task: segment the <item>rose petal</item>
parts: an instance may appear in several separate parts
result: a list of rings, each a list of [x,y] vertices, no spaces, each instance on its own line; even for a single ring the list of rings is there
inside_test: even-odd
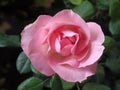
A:
[[[78,67],[79,65],[79,61],[75,58],[77,57],[69,57],[67,58],[62,62],[63,61],[59,62],[59,64],[64,65],[68,65],[75,68],[80,68]]]
[[[65,64],[64,65],[62,64],[57,63],[57,59],[56,61],[54,57],[54,60],[52,57],[51,60],[49,62],[50,65],[55,72],[63,79],[69,82],[78,82],[76,81],[81,82],[84,80],[89,76],[93,75],[95,73],[96,69],[96,63],[92,65],[82,68],[75,68]]]
[[[93,42],[97,44],[101,44],[100,45],[104,42],[105,38],[101,28],[97,23],[92,22],[88,22],[87,24],[91,31],[90,30],[91,36],[91,42]]]
[[[47,76],[50,76],[54,74],[55,73],[51,68],[48,63],[48,58],[45,57],[47,56],[45,56],[40,53],[34,53],[36,54],[31,54],[30,57],[31,62],[35,69],[43,74]]]
[[[60,54],[63,56],[67,56],[71,54],[71,48],[74,46],[70,44],[68,45],[67,45],[63,48],[61,50]]]
[[[69,38],[64,38],[60,41],[61,45],[61,48],[63,48],[67,45],[71,44],[71,40],[70,42]]]
[[[40,31],[37,31],[35,35],[32,37],[34,37],[31,41],[29,46],[29,50],[30,54],[29,52],[29,57],[32,63],[32,64],[37,70],[46,75],[49,76],[53,74],[54,74],[54,72],[49,65],[48,62],[49,58],[48,60],[47,52],[49,48],[49,47],[48,43],[42,43],[42,41],[41,34],[45,34],[43,33],[37,33]],[[41,30],[44,31],[46,30]]]
[[[51,16],[44,15],[40,15],[34,23],[29,25],[25,27],[21,34],[22,38],[21,39],[21,44],[22,48],[28,57],[29,50],[28,49],[29,44],[33,37],[33,36],[36,32],[38,30],[42,27],[48,23],[51,18]]]
[[[48,35],[48,40],[47,40],[49,44],[50,48],[50,50],[54,51],[55,52],[59,52],[59,50],[61,47],[60,43],[59,42],[59,36],[57,32],[52,33],[49,37]],[[59,46],[57,48],[57,43]]]
[[[74,67],[79,68],[79,65],[82,60],[84,60],[84,58],[86,58],[88,54],[89,50],[87,46],[86,49],[83,50],[78,56],[74,56],[74,55],[70,57],[66,58],[68,59],[60,60],[62,61],[58,63],[62,64],[66,64],[72,66],[70,67]]]
[[[61,48],[60,41],[59,42],[58,37],[55,42],[55,46],[56,52],[58,52],[59,53]]]
[[[97,45],[93,43],[90,48],[88,55],[86,55],[86,58],[85,58],[80,62],[79,67],[85,67],[94,63],[98,61],[98,60],[101,56],[102,55],[104,50],[104,46],[100,45]]]
[[[64,37],[71,37],[77,34],[77,33],[74,32],[70,30],[66,30],[61,32],[64,34]]]
[[[72,53],[75,55],[80,55],[81,52],[87,47],[89,43],[89,39],[87,38],[85,34],[82,33],[79,35],[76,34],[76,41],[74,47],[72,49]]]

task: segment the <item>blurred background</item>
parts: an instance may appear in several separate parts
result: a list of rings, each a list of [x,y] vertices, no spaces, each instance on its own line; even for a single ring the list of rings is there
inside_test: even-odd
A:
[[[16,90],[17,87],[20,83],[22,81],[26,78],[30,76],[32,74],[26,74],[20,75],[18,71],[16,69],[16,60],[19,54],[22,50],[20,47],[20,34],[24,27],[28,24],[34,21],[39,15],[44,14],[53,15],[57,12],[65,7],[63,2],[62,1],[62,0],[25,0],[0,0],[0,90]]]
[[[18,85],[27,78],[31,76],[32,76],[33,73],[31,72],[20,74],[17,69],[16,66],[16,61],[19,55],[22,51],[21,47],[20,46],[20,34],[25,26],[33,22],[39,15],[43,15],[44,14],[53,16],[55,14],[61,10],[66,8],[71,9],[75,12],[77,13],[84,19],[88,22],[89,21],[94,21],[101,25],[103,31],[106,37],[105,40],[104,44],[106,48],[103,55],[99,61],[99,65],[98,66],[96,75],[95,75],[80,85],[78,88],[83,88],[83,90],[88,90],[88,89],[84,89],[84,84],[87,87],[86,83],[89,82],[105,85],[105,90],[120,90],[120,0],[0,0],[0,90],[16,90]],[[76,89],[71,89],[74,90],[78,90]]]

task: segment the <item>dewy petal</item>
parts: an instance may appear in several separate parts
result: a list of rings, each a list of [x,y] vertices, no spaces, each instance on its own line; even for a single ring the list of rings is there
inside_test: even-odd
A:
[[[54,75],[54,72],[49,65],[48,62],[49,58],[48,60],[47,52],[49,48],[49,47],[48,43],[42,43],[42,39],[44,38],[41,38],[41,34],[45,34],[43,33],[37,33],[40,31],[37,31],[35,35],[32,37],[34,37],[31,41],[29,47],[29,56],[28,57],[30,58],[30,62],[31,61],[33,66],[40,72],[48,76],[52,75],[53,73]],[[44,31],[46,30],[41,30]]]
[[[85,67],[94,63],[98,61],[98,60],[101,56],[102,55],[104,50],[104,46],[100,45],[97,45],[93,43],[92,44],[88,53],[89,54],[85,56],[87,57],[85,58],[80,62],[79,67],[80,68],[81,67]]]
[[[21,34],[21,38],[22,36],[21,40],[21,44],[22,48],[28,57],[29,50],[28,49],[29,44],[33,37],[33,36],[36,32],[37,31],[42,27],[48,23],[51,18],[51,16],[44,15],[40,15],[35,22],[25,27]]]
[[[92,22],[88,22],[87,24],[90,29],[91,38],[91,42],[93,42],[97,44],[101,44],[100,45],[104,42],[105,38],[101,28],[97,23]]]
[[[96,64],[93,64],[89,66],[82,68],[75,68],[70,66],[66,64],[60,64],[56,62],[58,61],[53,58],[51,58],[51,60],[49,62],[50,65],[55,72],[63,79],[69,82],[78,82],[76,81],[81,82],[86,79],[88,78],[86,77],[93,75],[95,73],[96,69]]]

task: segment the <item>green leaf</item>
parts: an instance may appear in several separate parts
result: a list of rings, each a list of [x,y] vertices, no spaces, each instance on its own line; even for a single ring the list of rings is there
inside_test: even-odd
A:
[[[113,35],[117,37],[120,37],[120,20],[115,21],[117,20],[114,20],[110,21],[109,25],[109,29],[112,34]]]
[[[119,20],[118,19],[120,20],[120,1],[118,0],[110,0],[110,5],[109,14],[112,18],[113,19]]]
[[[51,90],[63,90],[63,88],[60,78],[56,75],[55,74],[52,78],[51,83]]]
[[[44,1],[46,0],[33,0],[35,1],[35,5],[39,6],[43,6],[44,5]]]
[[[53,78],[51,78],[47,79],[47,80],[44,84],[45,87],[50,88],[51,88],[51,79]]]
[[[81,90],[80,89],[78,81],[76,84],[77,90]]]
[[[0,6],[5,6],[9,4],[9,0],[0,0]]]
[[[28,79],[23,82],[18,86],[17,90],[42,90],[43,86],[42,80],[39,80],[41,79],[34,77],[32,77]]]
[[[79,14],[82,18],[87,19],[89,19],[95,12],[95,10],[92,4],[90,3],[92,2],[87,1],[83,1],[80,5],[75,7],[74,9],[73,7],[73,11]]]
[[[26,56],[24,52],[21,52],[17,59],[16,65],[17,69],[20,73],[27,73],[31,71],[30,65],[31,65],[30,61],[27,56]]]
[[[110,60],[111,59],[107,59],[106,66],[114,73],[120,73],[120,57],[118,58],[119,60],[113,58]]]
[[[115,85],[115,89],[113,90],[120,90],[120,80],[119,80],[117,81],[116,81]]]
[[[80,5],[82,1],[83,0],[70,0],[71,3],[75,5]]]
[[[64,81],[62,78],[61,80],[63,88],[64,89],[66,90],[70,90],[75,84],[76,83]]]
[[[105,48],[105,52],[109,52],[113,47],[114,49],[115,44],[116,44],[115,40],[111,37],[109,36],[105,36],[105,40],[104,44]]]
[[[34,65],[31,65],[31,69],[33,73],[37,75],[42,79],[44,79],[48,77],[44,75],[38,71],[32,66]]]
[[[63,0],[66,7],[68,8],[72,8],[76,5],[74,5],[69,1],[71,0]]]
[[[118,58],[120,57],[120,49],[116,47],[114,48],[113,48],[109,54],[109,58],[110,60],[114,59],[119,60]]]
[[[82,90],[112,90],[107,86],[103,85],[94,83],[88,83],[86,84],[85,84]]]
[[[10,35],[0,34],[0,47],[20,47],[20,43],[19,36],[14,35]]]
[[[99,83],[103,82],[105,77],[105,72],[103,66],[100,64],[98,64],[95,77],[96,77],[96,81]]]
[[[119,74],[120,72],[120,57],[119,53],[120,55],[120,50],[117,48],[114,49],[110,52],[109,57],[107,60],[105,65],[114,73],[115,73]]]
[[[109,7],[109,0],[98,0],[96,2],[97,4],[97,8],[103,10],[107,10]]]

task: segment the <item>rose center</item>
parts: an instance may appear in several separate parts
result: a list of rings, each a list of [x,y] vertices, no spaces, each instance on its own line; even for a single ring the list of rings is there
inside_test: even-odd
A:
[[[69,56],[71,54],[71,50],[73,47],[76,41],[75,33],[70,31],[66,31],[68,32],[65,31],[61,33],[59,33],[59,35],[56,40],[56,48],[59,48],[61,50],[57,51],[63,56]]]

